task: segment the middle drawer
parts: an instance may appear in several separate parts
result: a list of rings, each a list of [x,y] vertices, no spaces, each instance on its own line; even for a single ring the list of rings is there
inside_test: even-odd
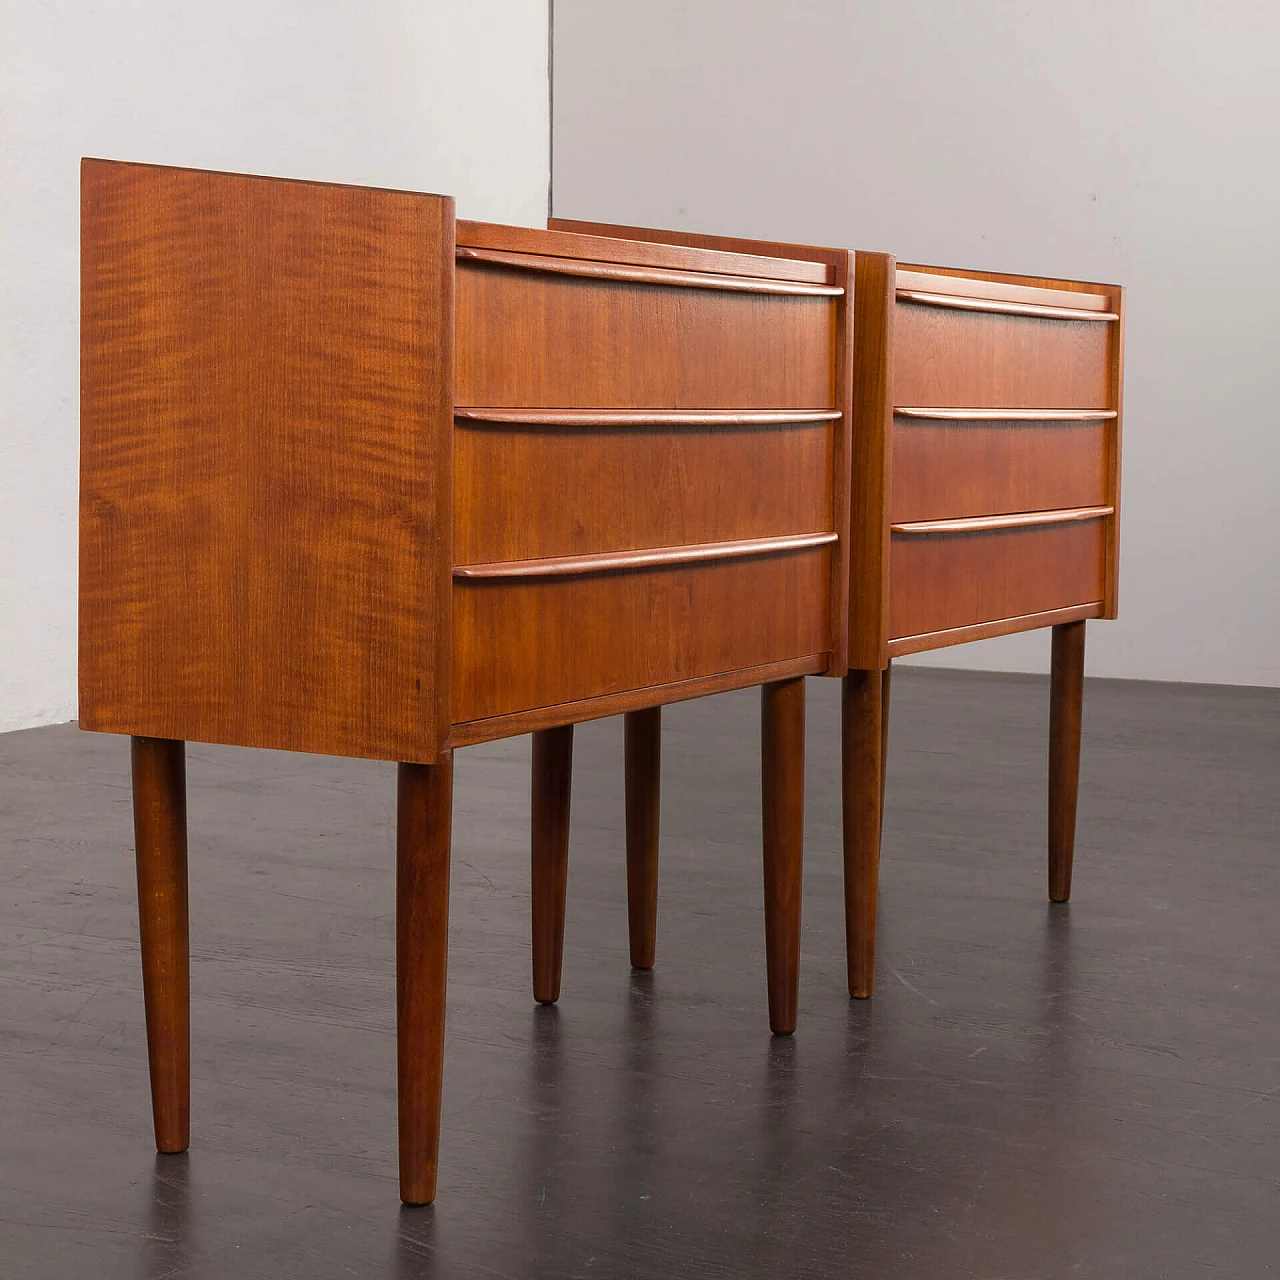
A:
[[[894,523],[1104,505],[1108,502],[1110,443],[1113,415],[1102,411],[1092,420],[975,420],[895,416],[892,438],[890,519]]]
[[[832,482],[837,421],[834,412],[815,411],[792,422],[694,424],[656,421],[610,422],[607,414],[575,424],[496,422],[460,417],[455,434],[454,474],[455,512],[454,564],[462,565],[809,533],[834,529]]]

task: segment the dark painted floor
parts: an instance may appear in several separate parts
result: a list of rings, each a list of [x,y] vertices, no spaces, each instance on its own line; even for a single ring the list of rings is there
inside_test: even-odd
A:
[[[557,1011],[535,1009],[528,994],[528,739],[459,754],[448,1047],[440,1197],[433,1209],[400,1211],[395,1194],[391,766],[208,747],[190,749],[195,1139],[188,1157],[156,1157],[151,1149],[134,898],[126,741],[55,727],[0,738],[0,1277],[592,1277],[1247,1278],[1280,1274],[1280,839],[1280,692],[1090,682],[1074,903],[1048,907],[1042,854],[1047,688],[1038,679],[901,669],[895,681],[878,997],[853,1005],[845,998],[839,878],[836,683],[810,680],[807,863],[800,1030],[793,1040],[771,1040],[765,1020],[759,866],[757,695],[731,695],[668,709],[659,968],[635,977],[627,969],[621,845],[621,722],[579,729],[564,996]]]

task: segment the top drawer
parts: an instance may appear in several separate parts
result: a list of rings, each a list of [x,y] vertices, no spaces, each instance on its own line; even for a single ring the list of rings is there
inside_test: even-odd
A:
[[[584,264],[511,253],[469,258],[460,250],[456,280],[457,355],[455,401],[458,406],[729,409],[829,408],[836,405],[832,355],[836,339],[838,289],[824,285],[724,277],[722,281],[703,273],[627,268],[611,279],[608,264]]]
[[[1106,296],[1010,286],[899,271],[895,312],[894,407],[1101,409],[1110,407],[1110,355],[1116,327]]]

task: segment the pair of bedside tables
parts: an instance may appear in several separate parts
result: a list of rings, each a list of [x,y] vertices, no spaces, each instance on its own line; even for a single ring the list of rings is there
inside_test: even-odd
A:
[[[770,1028],[795,1030],[800,923],[805,675],[843,677],[843,790],[849,992],[871,995],[890,662],[893,656],[1034,627],[1053,626],[1049,849],[1050,897],[1070,892],[1086,618],[1115,616],[1122,359],[1122,292],[1117,287],[899,265],[886,255],[558,221],[545,231],[457,221],[449,197],[92,160],[82,170],[81,727],[131,735],[141,934],[155,1129],[160,1150],[184,1150],[190,1138],[185,749],[188,739],[397,761],[397,999],[401,1198],[419,1204],[435,1198],[444,1023],[453,747],[533,732],[533,967],[535,999],[558,998],[563,937],[573,723],[625,713],[627,876],[633,965],[654,963],[661,705],[722,690],[762,686],[764,883]]]

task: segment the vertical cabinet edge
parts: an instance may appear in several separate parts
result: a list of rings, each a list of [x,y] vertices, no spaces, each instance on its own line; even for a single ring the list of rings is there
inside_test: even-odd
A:
[[[896,260],[892,255],[859,251],[855,254],[854,325],[857,337],[852,367],[852,493],[848,542],[850,554],[849,633],[849,669],[880,670],[888,663],[889,513],[893,387],[893,324],[895,297]]]
[[[1110,359],[1111,406],[1117,413],[1111,424],[1111,448],[1108,504],[1115,509],[1109,519],[1106,553],[1105,586],[1103,618],[1113,620],[1118,616],[1119,546],[1121,507],[1122,437],[1123,407],[1125,302],[1125,289],[1116,285],[1112,290],[1113,305],[1119,319],[1112,325]]]

